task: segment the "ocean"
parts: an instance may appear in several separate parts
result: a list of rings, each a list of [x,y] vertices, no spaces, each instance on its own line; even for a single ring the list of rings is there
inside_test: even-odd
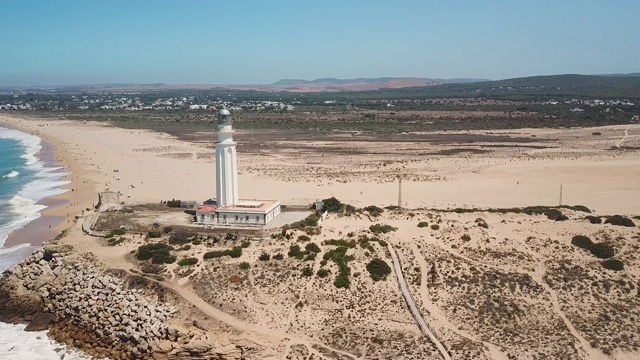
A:
[[[68,183],[63,177],[67,174],[62,168],[53,166],[39,158],[43,145],[41,139],[35,136],[11,129],[0,127],[0,273],[10,268],[28,256],[38,248],[27,243],[4,249],[5,242],[10,233],[25,226],[30,222],[40,217],[45,206],[38,204],[40,200],[63,193],[62,186]],[[64,345],[59,344],[47,338],[45,331],[35,332],[23,332],[24,326],[0,323],[0,358],[8,359],[90,359],[86,356],[66,349]]]

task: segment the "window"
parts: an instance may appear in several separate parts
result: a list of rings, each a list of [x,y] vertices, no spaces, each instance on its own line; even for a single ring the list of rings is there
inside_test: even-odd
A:
[[[256,221],[260,222],[258,221],[260,221],[260,216],[256,216]]]
[[[245,220],[248,221],[249,221],[249,216],[247,215]]]
[[[236,215],[235,218],[236,221],[240,220],[239,219],[238,215]]]
[[[227,219],[227,215],[225,215],[227,214],[223,215],[223,220],[226,220]]]

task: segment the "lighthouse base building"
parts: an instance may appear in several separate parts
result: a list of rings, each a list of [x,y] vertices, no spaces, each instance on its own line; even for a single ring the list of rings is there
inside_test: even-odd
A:
[[[229,225],[266,225],[281,213],[281,203],[277,200],[238,199],[238,179],[237,174],[236,143],[233,139],[232,119],[228,110],[222,108],[219,112],[218,125],[218,140],[216,144],[216,198],[206,202],[205,205],[199,207],[196,212],[196,222],[204,224]]]

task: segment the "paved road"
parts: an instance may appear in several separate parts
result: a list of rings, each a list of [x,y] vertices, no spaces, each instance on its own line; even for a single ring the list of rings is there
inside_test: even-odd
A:
[[[420,313],[409,291],[405,281],[397,254],[393,247],[389,242],[388,249],[392,258],[396,275],[400,286],[400,289],[411,312],[422,332],[429,338],[439,351],[445,360],[451,360],[450,356],[442,344],[437,338]]]

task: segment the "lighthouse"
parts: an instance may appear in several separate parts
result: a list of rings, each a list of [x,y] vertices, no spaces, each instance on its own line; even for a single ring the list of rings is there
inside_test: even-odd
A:
[[[236,143],[233,139],[233,135],[232,120],[230,112],[226,109],[221,109],[218,114],[218,140],[215,146],[216,152],[216,175],[217,207],[230,206],[234,206],[238,205],[238,180]]]
[[[216,160],[216,193],[215,205],[212,199],[205,201],[203,205],[199,206],[196,212],[196,223],[223,226],[236,226],[245,227],[264,226],[281,214],[281,204],[279,200],[246,199],[239,199],[238,190],[238,179],[236,143],[233,138],[234,131],[232,125],[231,113],[227,109],[223,109],[218,112],[218,131],[217,142],[215,146]]]

